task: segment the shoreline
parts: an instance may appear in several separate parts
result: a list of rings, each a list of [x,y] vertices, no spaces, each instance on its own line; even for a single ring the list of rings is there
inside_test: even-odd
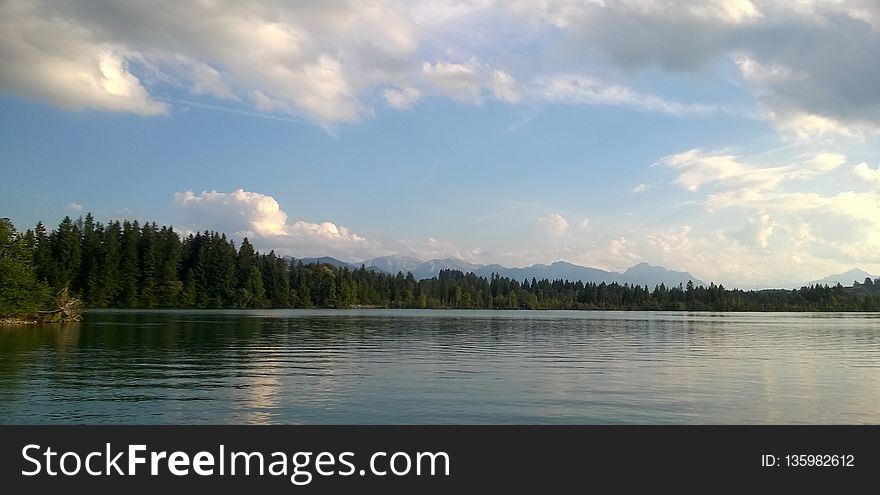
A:
[[[2,317],[0,320],[0,325],[22,325],[37,324],[42,322],[38,320],[40,319],[32,318],[10,317]]]

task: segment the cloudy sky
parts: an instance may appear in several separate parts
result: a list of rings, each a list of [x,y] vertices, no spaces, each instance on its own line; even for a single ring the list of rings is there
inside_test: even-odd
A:
[[[424,258],[455,256],[474,262],[516,266],[561,260],[618,271],[641,261],[689,271],[703,279],[754,286],[800,282],[857,267],[880,274],[880,3],[873,0],[673,0],[271,1],[136,2],[3,0],[0,5],[0,212],[22,227],[92,211],[98,219],[149,219],[184,230],[216,229],[250,237],[259,248],[299,256],[330,255],[351,261],[394,253]]]

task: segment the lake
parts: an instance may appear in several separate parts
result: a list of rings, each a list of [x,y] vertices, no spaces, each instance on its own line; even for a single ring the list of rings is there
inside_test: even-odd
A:
[[[619,312],[364,310],[125,311],[89,311],[82,322],[63,326],[0,326],[0,423],[129,423],[216,424],[235,423],[530,424],[534,423],[699,424],[880,423],[880,314]]]

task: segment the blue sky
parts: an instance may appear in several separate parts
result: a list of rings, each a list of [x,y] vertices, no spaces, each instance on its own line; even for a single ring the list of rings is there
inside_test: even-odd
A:
[[[474,262],[516,266],[561,260],[618,271],[642,261],[691,272],[703,279],[753,286],[798,283],[857,266],[880,274],[880,67],[880,8],[871,1],[733,1],[673,2],[661,0],[502,2],[219,2],[215,4],[160,2],[146,6],[77,1],[66,3],[12,0],[0,6],[0,212],[22,228],[92,211],[101,222],[122,217],[172,224],[182,231],[213,229],[251,238],[259,248],[297,256],[330,255],[353,261],[393,253],[425,258],[455,256]]]

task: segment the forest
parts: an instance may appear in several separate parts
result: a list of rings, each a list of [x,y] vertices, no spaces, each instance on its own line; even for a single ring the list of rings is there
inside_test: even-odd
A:
[[[181,236],[169,226],[133,221],[96,222],[91,214],[74,220],[66,216],[55,229],[49,232],[43,224],[18,232],[8,218],[0,219],[0,317],[34,318],[57,305],[58,293],[69,294],[88,308],[340,308],[363,307],[398,308],[622,310],[753,311],[880,311],[880,281],[868,278],[849,287],[809,286],[794,290],[730,290],[721,285],[638,286],[562,280],[514,280],[494,275],[488,278],[446,269],[431,279],[416,280],[411,274],[390,274],[363,267],[353,270],[322,264],[307,264],[269,252],[260,254],[246,238],[238,245],[223,233],[208,231]]]

